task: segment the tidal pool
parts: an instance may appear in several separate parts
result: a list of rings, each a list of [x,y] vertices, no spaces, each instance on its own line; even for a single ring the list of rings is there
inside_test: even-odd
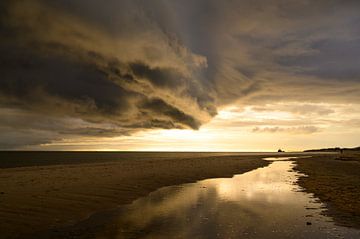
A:
[[[95,214],[85,221],[67,230],[66,234],[76,238],[180,238],[360,238],[360,230],[338,226],[334,224],[332,219],[321,214],[325,206],[310,194],[303,192],[296,182],[300,175],[293,170],[295,163],[291,158],[282,158],[264,158],[273,162],[268,166],[229,178],[220,178],[203,180],[195,183],[162,188],[146,196],[135,201],[131,204],[118,209]]]

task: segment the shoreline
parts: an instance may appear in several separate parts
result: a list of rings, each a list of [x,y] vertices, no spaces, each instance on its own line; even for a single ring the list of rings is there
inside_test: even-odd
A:
[[[73,165],[93,163],[115,162],[138,159],[144,160],[173,159],[198,158],[207,157],[239,156],[274,156],[303,155],[326,154],[328,152],[291,152],[287,153],[283,152],[282,153],[270,152],[160,152],[126,151],[121,152],[111,151],[32,151],[0,151],[0,169],[26,167],[60,165]]]
[[[250,171],[257,168],[267,166],[270,162],[261,159],[266,155],[259,154],[251,156],[236,155],[214,156],[175,158],[135,159],[112,161],[98,161],[94,163],[87,163],[41,166],[6,168],[0,169],[0,218],[1,223],[0,228],[3,238],[16,238],[51,229],[72,225],[86,218],[95,212],[110,209],[122,205],[130,203],[134,200],[162,187],[194,182],[202,179],[228,177]]]
[[[73,225],[85,219],[96,212],[112,209],[127,204],[156,190],[163,187],[195,182],[204,179],[229,177],[269,165],[271,162],[262,159],[266,157],[311,156],[295,159],[297,165],[294,169],[309,176],[300,177],[298,183],[307,193],[312,193],[326,205],[325,215],[332,217],[337,225],[360,228],[360,187],[355,185],[360,185],[360,161],[358,156],[333,154],[295,153],[254,154],[218,153],[185,153],[178,155],[174,153],[149,153],[144,154],[139,152],[139,157],[132,158],[128,155],[116,158],[90,158],[74,159],[54,162],[44,161],[38,166],[20,166],[4,168],[0,168],[0,228],[3,238],[16,238],[29,237],[48,230],[55,230]],[[35,160],[29,163],[39,162]]]
[[[304,158],[296,159],[297,165],[295,168],[298,172],[306,174],[306,177],[300,177],[298,183],[304,190],[306,192],[311,193],[322,201],[326,207],[324,214],[331,217],[337,225],[360,229],[360,159],[359,154],[352,154],[348,154],[340,155],[341,154],[322,156],[314,156],[310,158]]]

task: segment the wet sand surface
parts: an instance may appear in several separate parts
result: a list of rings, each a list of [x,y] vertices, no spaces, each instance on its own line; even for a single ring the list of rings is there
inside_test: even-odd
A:
[[[86,220],[70,227],[45,232],[33,235],[33,238],[110,238],[114,239],[127,238],[266,238],[360,238],[360,230],[335,225],[332,218],[323,215],[324,205],[312,194],[303,192],[301,187],[297,186],[297,181],[301,175],[293,170],[296,164],[293,157],[272,158],[264,159],[271,162],[270,165],[228,178],[219,178],[202,180],[194,183],[165,187],[157,190],[144,197],[138,199],[128,205],[119,207],[111,210],[95,213]]]
[[[244,173],[258,168],[266,166],[270,163],[261,159],[266,156],[276,156],[280,154],[228,153],[98,153],[48,152],[44,153],[34,152],[0,152],[0,224],[1,238],[28,238],[37,233],[42,236],[44,232],[52,232],[77,225],[92,215],[106,211],[113,212],[114,208],[128,204],[162,187],[194,182],[201,179],[231,177],[236,174]],[[296,159],[298,165],[296,169],[310,176],[300,178],[299,184],[308,192],[321,199],[329,209],[320,213],[333,217],[336,224],[359,228],[359,198],[360,172],[358,156],[310,153],[304,154],[281,154],[281,156],[313,155],[313,158],[306,158]],[[104,238],[113,238],[109,236]]]
[[[48,159],[43,154],[37,159],[36,154],[30,154],[29,163],[25,161],[25,168],[21,163],[21,157],[29,156],[25,154],[19,157],[11,165],[11,159],[2,157],[0,163],[8,164],[0,169],[0,224],[1,238],[25,238],[35,232],[42,231],[72,225],[86,218],[95,212],[109,209],[129,203],[161,187],[186,183],[208,178],[227,177],[268,165],[267,161],[261,160],[262,155],[247,154],[243,155],[225,154],[201,154],[151,153],[147,155],[138,155],[134,158],[119,156],[120,160],[116,160],[116,155],[100,160],[84,157],[76,163],[76,158],[69,156],[62,164],[61,159],[55,164]],[[32,166],[36,163],[42,166]],[[74,156],[80,157],[81,153]]]
[[[360,152],[346,152],[342,154],[322,156],[318,156],[310,158],[306,158],[298,159],[296,169],[308,175],[308,177],[301,177],[298,183],[308,192],[312,193],[326,204],[328,210],[325,211],[325,214],[334,218],[336,224],[354,227],[360,229]]]

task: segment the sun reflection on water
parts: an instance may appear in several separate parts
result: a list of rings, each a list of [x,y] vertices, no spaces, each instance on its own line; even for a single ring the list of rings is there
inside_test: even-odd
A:
[[[329,238],[338,237],[353,238],[360,237],[360,232],[354,229],[345,228],[334,225],[329,218],[322,215],[323,205],[311,195],[301,191],[300,187],[296,184],[299,174],[293,170],[295,162],[283,157],[282,160],[275,160],[268,166],[229,178],[206,179],[195,183],[163,188],[135,201],[129,205],[109,214],[103,215],[94,215],[87,220],[85,230],[99,238],[108,238],[104,235],[111,235],[111,238],[237,238],[241,237],[250,238]],[[308,219],[312,222],[313,226],[307,226]],[[98,218],[106,218],[105,221]],[[314,209],[310,211],[305,208]]]

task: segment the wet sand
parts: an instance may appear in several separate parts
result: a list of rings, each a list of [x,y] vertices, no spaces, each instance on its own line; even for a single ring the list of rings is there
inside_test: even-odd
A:
[[[294,157],[286,157],[276,158],[272,157],[265,159],[271,161],[270,165],[228,178],[218,178],[202,180],[196,182],[161,188],[127,205],[93,214],[88,219],[69,227],[34,235],[35,239],[48,238],[109,238],[113,239],[132,238],[154,238],[158,239],[181,238],[219,238],[253,238],[266,239],[291,238],[295,239],[314,238],[360,238],[360,230],[346,227],[336,226],[331,218],[323,215],[324,204],[310,194],[302,191],[296,182],[301,174],[294,171]]]
[[[308,192],[312,193],[327,205],[327,209],[324,214],[332,217],[338,225],[353,227],[360,229],[360,152],[346,152],[343,154],[322,156],[318,156],[310,158],[304,158],[296,160],[298,165],[297,165],[296,169],[305,174],[309,177],[301,177],[298,183]]]
[[[202,179],[221,177],[228,177],[268,165],[267,161],[262,160],[263,155],[245,155],[239,156],[231,154],[167,154],[152,153],[146,156],[127,157],[113,155],[101,160],[96,160],[93,155],[91,159],[85,157],[78,161],[70,155],[67,160],[58,159],[56,165],[50,160],[39,159],[26,161],[18,159],[26,155],[19,156],[12,165],[10,158],[5,158],[3,153],[0,161],[4,166],[0,170],[0,229],[2,238],[26,238],[26,235],[50,229],[72,225],[79,221],[83,220],[95,212],[113,208],[119,205],[127,204],[138,198],[164,186],[174,185],[196,181]],[[119,157],[123,160],[115,160]],[[42,166],[33,166],[37,164]]]

